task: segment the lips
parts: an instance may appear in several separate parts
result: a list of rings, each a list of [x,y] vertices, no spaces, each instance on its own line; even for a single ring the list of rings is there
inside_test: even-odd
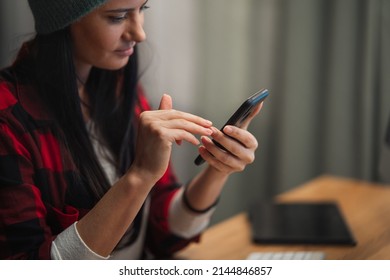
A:
[[[128,46],[126,46],[122,48],[115,50],[115,54],[116,53],[121,56],[129,56],[133,54],[134,53],[134,49],[135,43],[132,43]]]

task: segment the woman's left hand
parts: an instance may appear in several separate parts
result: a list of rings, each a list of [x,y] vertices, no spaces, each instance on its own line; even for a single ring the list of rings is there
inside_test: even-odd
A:
[[[260,112],[262,106],[262,102],[243,123],[241,127],[231,126],[226,126],[222,132],[218,129],[214,127],[212,128],[213,132],[211,136],[213,140],[217,142],[225,148],[226,150],[219,148],[209,137],[203,136],[201,139],[203,146],[199,146],[199,152],[203,159],[208,162],[209,165],[220,172],[228,174],[243,171],[247,165],[253,162],[255,158],[255,152],[258,147],[258,141],[247,129],[252,119]]]

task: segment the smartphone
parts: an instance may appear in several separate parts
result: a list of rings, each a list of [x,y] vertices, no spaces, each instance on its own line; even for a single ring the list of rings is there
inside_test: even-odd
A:
[[[241,125],[245,120],[253,111],[258,104],[265,100],[269,93],[268,89],[262,89],[251,96],[242,103],[242,104],[228,120],[225,124],[221,129],[221,132],[225,126],[230,125],[240,127]],[[204,159],[199,155],[198,156],[194,162],[196,165],[200,165],[204,163]],[[222,149],[226,149],[221,145],[217,142],[218,141],[213,140],[213,141],[216,145]]]

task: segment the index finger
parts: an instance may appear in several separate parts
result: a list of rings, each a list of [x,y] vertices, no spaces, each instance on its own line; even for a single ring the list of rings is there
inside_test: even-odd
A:
[[[193,114],[180,111],[173,109],[169,109],[171,110],[158,110],[154,111],[155,113],[160,115],[160,118],[167,120],[178,120],[180,119],[188,121],[205,127],[210,127],[212,126],[212,122],[199,116]]]

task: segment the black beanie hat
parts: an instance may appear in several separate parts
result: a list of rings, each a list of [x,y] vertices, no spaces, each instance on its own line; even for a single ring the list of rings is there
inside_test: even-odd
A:
[[[35,28],[37,33],[42,34],[48,34],[64,28],[92,11],[108,0],[28,0],[31,9],[35,20]]]

